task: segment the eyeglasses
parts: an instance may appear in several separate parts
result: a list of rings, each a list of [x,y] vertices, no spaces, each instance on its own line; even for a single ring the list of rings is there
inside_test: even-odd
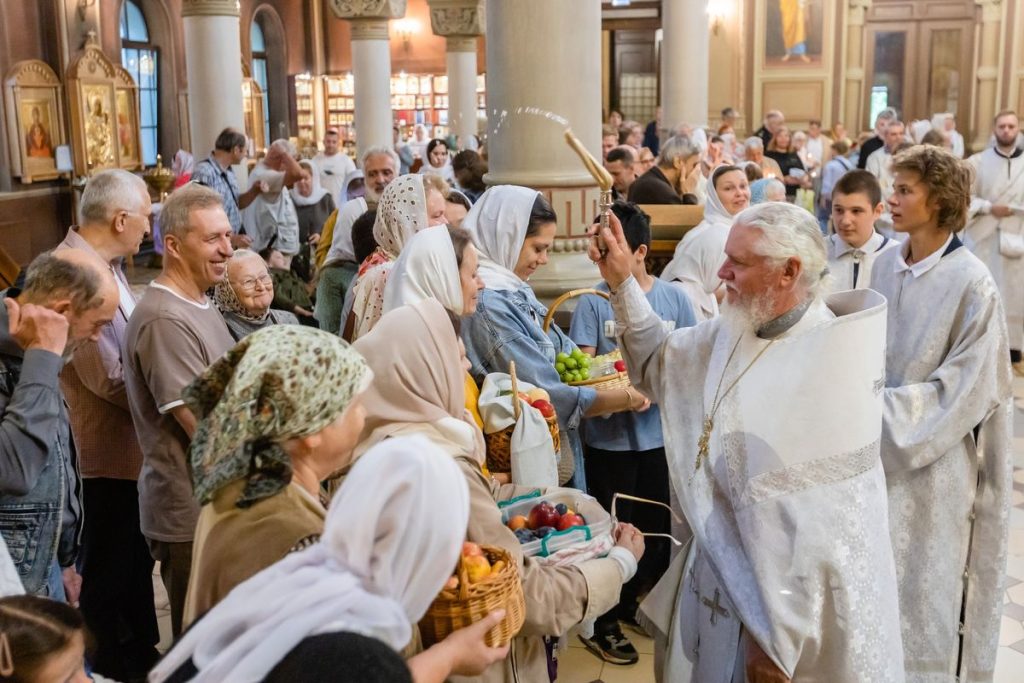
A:
[[[236,284],[243,292],[250,292],[255,290],[258,284],[261,289],[269,289],[272,284],[272,278],[268,275],[264,275],[257,278],[249,278]]]

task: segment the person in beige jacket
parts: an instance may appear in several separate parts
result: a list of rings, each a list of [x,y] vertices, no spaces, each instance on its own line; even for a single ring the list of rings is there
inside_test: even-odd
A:
[[[467,415],[464,404],[465,353],[457,332],[458,318],[447,312],[437,300],[427,299],[413,305],[400,307],[384,315],[372,332],[354,343],[377,377],[388,379],[374,384],[365,393],[366,421],[356,456],[387,438],[416,434],[426,437],[454,458],[469,485],[470,513],[467,535],[469,541],[504,547],[519,565],[526,605],[524,626],[512,642],[508,657],[472,680],[486,682],[537,682],[551,680],[546,636],[553,640],[580,623],[596,618],[617,604],[622,585],[632,577],[644,548],[643,538],[633,526],[623,523],[616,528],[616,546],[608,556],[565,567],[546,566],[524,556],[515,535],[503,524],[496,502],[529,492],[534,489],[500,484],[483,474],[484,446],[481,432]]]

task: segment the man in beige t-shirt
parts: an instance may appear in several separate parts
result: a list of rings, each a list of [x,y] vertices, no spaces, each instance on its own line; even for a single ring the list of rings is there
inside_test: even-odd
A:
[[[170,601],[173,634],[180,633],[191,562],[192,541],[199,510],[193,495],[187,451],[197,422],[182,400],[182,390],[234,344],[220,313],[204,293],[225,277],[227,260],[231,257],[231,227],[217,192],[201,186],[186,186],[174,192],[162,208],[161,223],[165,251],[163,269],[147,290],[133,312],[126,331],[124,355],[125,382],[134,423],[143,452],[143,463],[139,478],[140,524],[155,560],[161,562],[161,573]]]

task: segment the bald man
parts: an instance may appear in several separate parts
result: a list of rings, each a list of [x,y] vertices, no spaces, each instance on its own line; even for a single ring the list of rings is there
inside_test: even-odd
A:
[[[118,308],[119,293],[112,274],[99,256],[75,249],[58,253],[48,252],[37,257],[28,268],[23,292],[10,289],[0,293],[4,306],[0,311],[0,369],[7,379],[0,382],[0,532],[9,548],[31,549],[35,552],[13,553],[26,592],[77,605],[81,580],[75,569],[82,521],[81,485],[69,419],[58,379],[64,364],[79,346],[97,339]]]

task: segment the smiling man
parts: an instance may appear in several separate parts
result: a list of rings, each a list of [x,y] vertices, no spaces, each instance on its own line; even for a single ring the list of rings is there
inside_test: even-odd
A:
[[[832,191],[832,219],[835,233],[827,238],[829,257],[828,267],[832,276],[832,284],[835,291],[866,288],[869,282],[872,265],[875,259],[884,252],[897,246],[899,242],[877,232],[874,226],[884,211],[879,183],[871,173],[859,169],[848,172],[837,181]]]
[[[893,551],[898,573],[903,641],[908,682],[991,680],[998,642],[1006,560],[1012,468],[1011,433],[1012,390],[1007,330],[999,293],[987,267],[955,237],[967,220],[972,174],[969,166],[941,148],[923,145],[897,155],[892,164],[895,191],[889,201],[895,231],[908,237],[902,248],[886,252],[874,265],[870,286],[889,300],[886,354],[885,403],[881,455],[886,474]]]
[[[196,419],[184,405],[180,393],[202,371],[235,344],[222,317],[204,293],[226,276],[227,262],[232,254],[231,227],[217,193],[203,186],[186,186],[174,192],[164,205],[160,218],[165,250],[163,270],[147,289],[130,319],[125,333],[124,370],[128,398],[143,456],[139,485],[141,528],[154,559],[161,562],[161,573],[170,601],[173,633],[179,634],[190,569],[193,533],[199,510],[192,494],[187,455]]]
[[[670,479],[691,534],[688,545],[640,607],[656,635],[658,680],[678,682],[737,681],[903,681],[895,569],[888,541],[885,481],[878,449],[881,422],[885,301],[873,292],[846,292],[821,299],[827,248],[813,215],[786,203],[765,203],[739,212],[728,237],[719,276],[727,288],[722,316],[668,333],[632,272],[630,250],[617,221],[605,232],[606,257],[592,244],[590,251],[610,289],[619,343],[634,386],[660,406]]]

